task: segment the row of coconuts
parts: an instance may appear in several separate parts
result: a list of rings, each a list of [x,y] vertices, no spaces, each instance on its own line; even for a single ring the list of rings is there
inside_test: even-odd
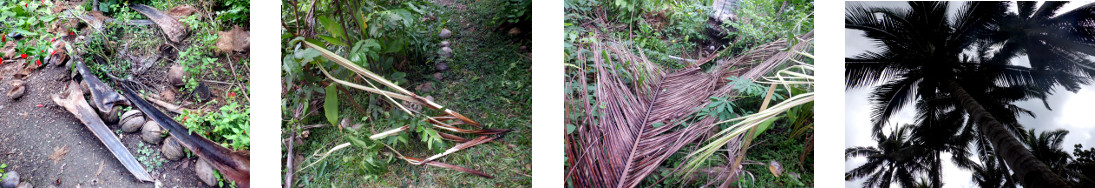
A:
[[[168,136],[165,140],[163,130],[157,122],[146,119],[142,112],[138,110],[132,110],[124,112],[119,118],[117,123],[121,125],[121,130],[127,133],[135,133],[140,130],[139,135],[142,140],[153,145],[162,143],[160,150],[164,157],[171,161],[182,159],[185,155],[185,149],[174,136]],[[203,159],[199,159],[194,168],[195,172],[201,181],[211,186],[216,185],[216,179],[213,173],[212,165]]]

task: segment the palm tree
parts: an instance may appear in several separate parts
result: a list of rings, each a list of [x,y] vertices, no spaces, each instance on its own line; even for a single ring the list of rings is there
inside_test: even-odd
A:
[[[1007,86],[1034,83],[1063,83],[1067,85],[1079,81],[1058,78],[1084,78],[1088,76],[1065,71],[1054,74],[1074,74],[1068,77],[1058,77],[1040,76],[1038,71],[1026,67],[1013,65],[1004,61],[980,61],[970,57],[965,51],[986,43],[986,36],[991,34],[1006,14],[1007,2],[971,2],[954,14],[947,14],[949,4],[944,2],[909,2],[910,10],[899,9],[852,7],[846,12],[846,28],[864,31],[866,36],[882,46],[880,52],[867,52],[852,58],[846,58],[846,84],[849,89],[870,86],[882,82],[874,92],[876,104],[872,121],[876,133],[888,120],[891,115],[909,103],[929,93],[943,93],[955,99],[952,106],[963,111],[976,126],[976,132],[988,140],[993,149],[1023,182],[1058,187],[1068,187],[1064,180],[1031,154],[1008,128],[987,106],[1002,106],[990,98],[976,98],[965,88],[988,85]],[[991,75],[992,77],[977,77],[973,75]]]
[[[1028,130],[1028,135],[1032,135],[1023,141],[1029,148],[1032,153],[1037,158],[1048,165],[1054,172],[1063,176],[1067,176],[1066,172],[1067,172],[1066,166],[1071,157],[1061,146],[1063,140],[1070,131],[1064,130],[1058,130],[1046,132],[1042,132],[1036,135],[1034,129]]]
[[[1036,76],[1045,76],[1054,78],[1043,80],[1050,82],[1037,83],[1045,91],[1050,91],[1049,87],[1059,85],[1069,91],[1076,92],[1080,85],[1090,83],[1090,77],[1095,74],[1095,61],[1083,57],[1095,55],[1095,32],[1090,25],[1085,25],[1086,22],[1095,21],[1095,4],[1089,4],[1065,13],[1055,14],[1059,9],[1068,2],[1060,2],[1048,1],[1036,9],[1034,1],[1019,1],[1018,6],[1018,12],[1008,13],[996,27],[990,28],[991,45],[1000,45],[999,53],[993,58],[1001,60],[1010,59],[1025,54]]]
[[[973,179],[979,187],[986,188],[1014,188],[1015,184],[1010,180],[1007,169],[995,162],[997,160],[991,155],[986,155],[983,165],[976,168],[974,168]]]
[[[864,177],[868,178],[863,187],[889,187],[891,183],[897,183],[904,187],[913,187],[917,183],[914,176],[925,172],[930,167],[923,163],[921,158],[925,150],[917,145],[911,140],[909,135],[911,130],[909,126],[902,126],[886,137],[880,133],[876,133],[874,137],[877,142],[877,146],[859,146],[846,149],[846,158],[861,157],[866,157],[868,162],[846,173],[846,180],[859,179]]]

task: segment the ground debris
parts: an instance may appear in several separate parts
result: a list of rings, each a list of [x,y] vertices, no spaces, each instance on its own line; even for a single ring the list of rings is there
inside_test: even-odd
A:
[[[132,5],[130,8],[144,15],[154,22],[162,29],[168,40],[174,43],[178,43],[182,41],[188,31],[188,28],[176,19],[152,7],[146,5],[138,4],[136,5]]]
[[[54,161],[54,165],[63,160],[68,152],[70,151],[68,147],[67,146],[54,147],[54,152],[48,158]]]
[[[189,5],[179,5],[167,11],[167,15],[168,15],[177,20],[191,15],[199,11],[195,8]]]
[[[249,32],[235,25],[232,30],[226,31],[218,31],[219,38],[216,44],[219,53],[223,53],[238,52],[243,53],[248,51],[250,46],[249,39]]]

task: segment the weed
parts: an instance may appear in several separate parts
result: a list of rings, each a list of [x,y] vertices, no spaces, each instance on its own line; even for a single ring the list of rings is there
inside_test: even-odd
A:
[[[185,111],[174,118],[181,123],[190,131],[199,135],[203,135],[213,141],[234,149],[241,150],[245,150],[249,148],[250,136],[249,132],[250,124],[250,108],[247,106],[241,106],[235,102],[229,102],[219,108],[219,112],[210,112],[206,113],[194,111]]]
[[[153,145],[144,144],[143,142],[138,142],[137,153],[136,159],[144,166],[149,167],[147,170],[150,172],[157,168],[161,168],[166,161],[159,153],[157,149],[155,149]]]

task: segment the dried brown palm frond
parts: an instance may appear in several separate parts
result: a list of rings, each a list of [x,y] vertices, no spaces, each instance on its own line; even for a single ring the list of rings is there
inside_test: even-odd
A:
[[[737,65],[752,65],[748,71],[739,76],[744,79],[757,80],[797,54],[792,51],[809,47],[803,42],[791,45],[785,40],[780,40],[754,49],[741,56],[725,60],[720,60],[709,70],[705,71],[698,66],[691,66],[678,70],[669,70],[648,61],[641,52],[635,56],[627,46],[619,44],[608,45],[596,43],[590,47],[594,57],[590,58],[596,89],[593,103],[586,102],[575,109],[584,112],[584,118],[570,123],[578,126],[574,133],[567,136],[567,155],[570,165],[566,175],[571,184],[581,187],[635,187],[647,176],[654,172],[660,164],[683,147],[694,142],[713,128],[718,119],[711,116],[692,121],[686,120],[709,103],[712,96],[725,96],[734,94],[733,84],[725,79],[731,76],[738,76],[735,71],[729,69]],[[590,101],[591,96],[583,92],[576,96],[568,96],[568,101]],[[812,31],[800,37],[801,41],[812,41]],[[579,84],[588,84],[584,75],[578,75]]]
[[[489,175],[475,170],[435,161],[435,160],[458,151],[495,140],[513,130],[505,129],[465,129],[456,127],[456,125],[470,125],[482,128],[481,124],[454,111],[436,103],[429,99],[419,96],[376,74],[322,47],[305,41],[301,41],[306,46],[316,50],[327,59],[352,72],[366,82],[366,86],[339,79],[331,75],[321,66],[317,66],[322,73],[337,84],[384,96],[388,100],[401,110],[420,118],[424,121],[430,123],[430,128],[458,133],[477,134],[482,136],[472,139],[467,139],[451,134],[437,131],[444,139],[460,143],[441,153],[422,159],[405,156],[393,148],[381,142],[374,142],[384,146],[406,162],[415,165],[426,165],[456,170],[488,178],[493,178]],[[445,115],[433,117],[417,111],[411,110],[400,103],[396,99],[424,106],[436,110],[442,111]],[[369,136],[368,139],[374,141],[409,130],[411,126],[403,126]],[[321,161],[335,151],[342,149],[350,145],[350,141],[337,146],[322,155],[316,154],[320,159],[300,169],[305,169]],[[372,83],[376,82],[394,91],[383,90]],[[356,138],[350,137],[351,142],[364,142]]]

